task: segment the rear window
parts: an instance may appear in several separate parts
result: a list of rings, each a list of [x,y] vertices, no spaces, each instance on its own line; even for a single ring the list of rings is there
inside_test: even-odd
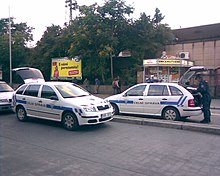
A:
[[[38,96],[38,92],[40,87],[40,85],[29,85],[25,91],[24,94],[25,95],[37,97]]]
[[[148,92],[148,96],[169,96],[169,93],[166,85],[150,85]]]
[[[169,90],[170,88],[171,95],[175,96],[179,95],[183,95],[182,91],[178,89],[178,88],[173,86],[169,86]]]
[[[27,86],[28,85],[25,85],[19,88],[18,89],[16,92],[16,94],[23,94],[24,91]]]

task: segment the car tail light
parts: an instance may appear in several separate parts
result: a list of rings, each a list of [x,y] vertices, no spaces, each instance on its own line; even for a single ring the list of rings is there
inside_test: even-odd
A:
[[[188,99],[188,107],[195,107],[195,103],[194,99],[190,99],[189,101]]]

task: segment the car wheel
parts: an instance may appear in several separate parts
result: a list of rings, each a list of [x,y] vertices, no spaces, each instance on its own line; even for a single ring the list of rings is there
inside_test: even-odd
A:
[[[113,113],[114,115],[118,115],[119,113],[119,109],[117,105],[115,104],[111,104],[113,108]]]
[[[180,116],[178,110],[172,107],[167,107],[167,108],[163,110],[162,117],[163,118],[167,120],[179,120],[180,118]]]
[[[24,108],[25,107],[19,106],[18,106],[16,110],[16,115],[18,120],[23,122],[27,120],[27,114]]]
[[[73,113],[68,112],[64,114],[62,119],[62,123],[65,129],[70,130],[76,130],[79,126],[77,118]]]

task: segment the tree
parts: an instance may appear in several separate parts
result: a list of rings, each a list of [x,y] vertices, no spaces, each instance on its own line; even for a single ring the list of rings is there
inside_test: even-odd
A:
[[[26,25],[28,24],[24,23],[14,23],[14,19],[12,17],[11,19],[11,36],[12,56],[12,68],[23,66],[25,65],[28,59],[28,57],[30,53],[30,48],[27,47],[27,43],[33,40],[33,36],[32,33],[33,28]],[[3,79],[8,82],[9,80],[9,71],[10,73],[9,60],[9,19],[7,18],[3,18],[5,19],[0,19],[0,65],[2,66],[3,70]]]
[[[60,58],[65,57],[68,55],[68,51],[70,44],[70,40],[68,30],[69,29],[64,28],[63,30],[60,26],[53,25],[49,27],[47,27],[47,29],[44,33],[42,38],[41,39],[37,44],[37,46],[33,49],[32,53],[31,60],[29,60],[29,65],[40,69],[44,75],[46,80],[50,80],[51,64],[51,59],[54,58]]]
[[[100,77],[105,84],[107,78],[110,78],[110,55],[117,55],[121,50],[126,48],[126,44],[125,40],[128,38],[124,32],[124,29],[126,29],[129,22],[126,17],[132,13],[133,8],[125,5],[124,1],[120,0],[110,0],[105,2],[104,6],[98,6],[96,3],[90,6],[79,6],[80,16],[72,22],[73,32],[73,42],[69,51],[71,56],[77,55],[82,57],[84,65],[83,66],[84,74],[86,77],[90,77],[90,79],[94,79],[94,77]],[[92,72],[93,76],[90,76]]]

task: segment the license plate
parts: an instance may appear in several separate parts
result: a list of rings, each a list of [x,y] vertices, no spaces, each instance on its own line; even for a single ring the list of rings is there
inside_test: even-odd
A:
[[[106,114],[101,114],[101,118],[106,118],[111,116],[111,113],[104,113]]]

